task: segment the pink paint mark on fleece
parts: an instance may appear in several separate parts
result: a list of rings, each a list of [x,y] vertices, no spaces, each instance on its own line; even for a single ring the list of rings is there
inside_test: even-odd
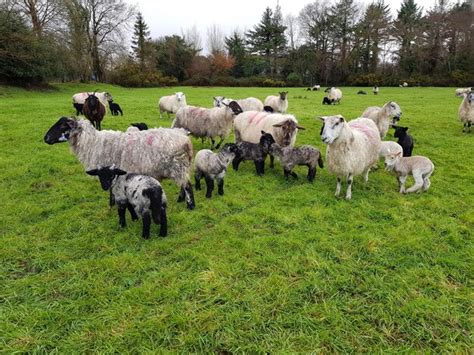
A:
[[[195,107],[190,109],[190,112],[193,117],[198,118],[202,117],[204,113],[204,109]]]
[[[146,140],[148,145],[152,145],[154,138],[155,137],[151,134],[147,136]]]
[[[127,145],[130,145],[134,143],[135,139],[135,135],[131,134],[128,134],[127,137]]]
[[[257,112],[252,116],[251,116],[249,120],[249,124],[255,124],[257,125],[262,119],[268,115],[267,113]]]
[[[353,129],[355,129],[363,133],[371,140],[375,140],[379,137],[379,133],[375,130],[368,126],[362,123],[351,121],[353,122],[349,122],[349,126]]]

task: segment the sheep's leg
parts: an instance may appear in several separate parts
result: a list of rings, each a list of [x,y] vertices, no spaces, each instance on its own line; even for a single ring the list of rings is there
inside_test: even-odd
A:
[[[407,177],[408,176],[399,176],[398,178],[399,186],[399,190],[400,194],[406,193],[405,192],[405,184]]]
[[[287,181],[289,178],[290,171],[284,168],[283,170],[284,172],[284,176]]]
[[[236,171],[238,171],[239,165],[242,161],[243,160],[239,157],[235,157],[232,162],[233,169]]]
[[[368,176],[370,171],[370,167],[368,168],[364,171],[364,182],[367,183],[368,181]]]
[[[206,185],[207,187],[206,198],[210,199],[212,196],[212,192],[214,188],[214,181],[211,177],[207,176],[205,176]]]
[[[127,208],[131,216],[132,220],[133,221],[139,220],[138,219],[138,217],[136,213],[132,204],[128,203],[127,204]]]
[[[200,181],[202,177],[202,172],[200,170],[196,170],[195,175],[195,189],[199,191],[200,189],[201,191],[201,185]]]
[[[350,200],[352,196],[352,191],[353,175],[351,174],[349,174],[347,178],[347,185],[348,183],[346,194],[346,200]]]
[[[115,198],[112,192],[112,190],[110,190],[109,197],[109,207],[111,207],[115,205]]]
[[[274,156],[270,154],[270,168],[274,168]]]
[[[209,149],[213,150],[214,149],[215,141],[213,138],[209,138],[211,139],[211,148]]]
[[[160,107],[160,119],[162,119],[162,111]]]
[[[308,167],[308,173],[307,178],[309,182],[313,182],[315,178],[316,174],[316,168],[314,167]]]
[[[119,224],[122,228],[126,227],[126,221],[125,217],[126,211],[126,205],[119,205],[118,208]]]
[[[191,182],[189,181],[188,180],[184,188],[185,197],[188,209],[193,210],[195,207],[195,203],[193,191]]]
[[[149,239],[150,235],[150,233],[151,217],[150,212],[147,212],[143,215],[142,220],[143,225],[142,232],[142,237],[145,239]]]
[[[264,162],[260,160],[255,160],[254,162],[256,169],[256,173],[259,177],[260,176],[264,175]]]
[[[298,176],[295,172],[291,171],[290,172],[291,176],[295,178],[296,179],[298,179]]]
[[[216,148],[217,149],[220,147],[224,140],[224,139],[222,136],[221,139],[217,145]]]
[[[160,227],[159,236],[163,237],[167,235],[167,220],[166,209],[165,207],[161,207],[160,216]]]
[[[410,193],[419,191],[422,188],[424,181],[421,173],[414,173],[413,175],[415,182],[415,184],[406,190],[406,193]]]
[[[429,177],[430,176],[425,176],[423,183],[422,191],[423,189],[423,191],[427,191],[429,188],[431,184]]]
[[[337,197],[340,195],[341,187],[341,181],[342,181],[341,177],[338,176],[337,179],[337,184],[335,194],[336,198]]]
[[[185,187],[182,186],[180,190],[180,193],[177,201],[178,203],[181,202],[185,201]]]
[[[224,196],[224,178],[218,178],[217,180],[218,190],[218,194],[222,196],[223,194]]]

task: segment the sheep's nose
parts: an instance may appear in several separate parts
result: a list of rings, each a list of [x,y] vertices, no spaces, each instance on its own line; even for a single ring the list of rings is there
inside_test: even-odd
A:
[[[49,135],[48,134],[44,136],[44,142],[48,144],[52,144],[51,141],[51,139]]]

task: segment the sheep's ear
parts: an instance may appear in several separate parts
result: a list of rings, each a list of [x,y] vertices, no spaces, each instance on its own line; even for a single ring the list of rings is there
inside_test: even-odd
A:
[[[399,150],[395,155],[396,156],[400,156],[402,154]]]
[[[273,127],[282,127],[282,124],[274,124]]]
[[[296,127],[301,130],[305,130],[305,128],[301,126],[297,125]]]
[[[86,171],[86,173],[92,176],[97,176],[98,174],[98,169],[91,169],[93,170]]]
[[[321,121],[325,122],[325,121],[327,117],[328,116],[319,116],[315,118],[322,120]]]
[[[216,97],[213,97],[214,100],[217,101]]]
[[[405,133],[408,129],[408,127],[401,127],[404,132],[405,130]]]
[[[344,117],[342,115],[338,115],[339,119],[340,124],[341,123],[345,121]]]
[[[123,175],[127,174],[127,172],[121,169],[117,168],[116,168],[112,171],[117,175]]]
[[[262,135],[266,134],[266,132],[262,130],[261,129],[261,133]]]

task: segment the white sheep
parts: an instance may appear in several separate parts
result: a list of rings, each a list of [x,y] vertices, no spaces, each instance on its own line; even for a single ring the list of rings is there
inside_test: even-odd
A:
[[[457,88],[455,91],[455,96],[458,97],[464,97],[464,94],[467,94],[473,90],[473,88],[471,87],[467,88]]]
[[[374,86],[372,90],[374,95],[378,95],[379,91],[379,87],[378,86]]]
[[[340,194],[342,178],[346,178],[348,185],[345,199],[351,199],[352,195],[352,187],[353,177],[357,175],[363,174],[366,182],[368,181],[368,175],[371,167],[376,164],[379,154],[381,142],[379,132],[375,124],[372,120],[365,118],[359,118],[348,122],[340,115],[332,116],[320,117],[324,122],[321,135],[322,141],[327,144],[326,159],[329,172],[334,173],[337,177],[336,198]]]
[[[106,92],[80,92],[82,93],[77,93],[72,96],[72,103],[77,112],[77,114],[81,113],[82,115],[82,108],[84,104],[86,99],[91,95],[95,95],[104,106],[105,107],[107,107],[109,101],[113,101],[113,99],[110,93]]]
[[[429,178],[432,174],[434,170],[434,165],[431,160],[426,157],[422,156],[403,157],[401,152],[390,153],[386,156],[385,161],[386,170],[394,173],[397,177],[401,194],[408,193],[417,192],[421,190],[423,191],[427,191],[431,184]],[[406,180],[409,175],[413,175],[415,182],[413,186],[405,190],[405,184]]]
[[[160,118],[162,118],[162,112],[166,112],[169,119],[170,114],[176,114],[179,109],[187,105],[186,100],[186,95],[182,92],[176,92],[174,95],[164,96],[159,99],[158,105],[160,113]]]
[[[220,141],[215,148],[219,148],[220,144],[229,136],[232,128],[234,117],[242,111],[236,102],[232,101],[229,105],[224,104],[224,107],[205,108],[190,106],[186,106],[179,109],[172,124],[172,128],[183,128],[190,132],[193,136],[201,138],[210,138],[212,143],[212,149],[214,146],[216,137],[220,137]]]
[[[401,145],[396,142],[392,141],[382,141],[381,144],[379,152],[379,157],[380,159],[385,158],[387,154],[392,153],[397,153],[399,152],[403,154],[403,149]]]
[[[375,122],[377,126],[380,133],[380,137],[384,138],[386,135],[390,126],[400,119],[402,112],[400,107],[397,103],[393,102],[387,102],[383,107],[373,106],[368,108],[362,113],[361,117],[369,118]]]
[[[271,106],[274,112],[286,113],[288,108],[288,101],[287,97],[288,91],[284,92],[279,92],[279,96],[267,96],[265,100],[264,101],[264,106]]]
[[[193,148],[189,137],[183,129],[157,128],[141,131],[135,127],[131,127],[125,132],[107,130],[97,131],[87,120],[77,120],[63,116],[49,129],[44,138],[46,144],[52,144],[68,141],[72,151],[87,170],[94,169],[100,166],[118,166],[124,170],[151,176],[159,180],[166,178],[172,178],[181,188],[178,202],[186,200],[188,209],[193,209],[195,205],[192,187],[190,181],[190,173],[192,168]]]
[[[314,85],[312,88],[313,91],[319,91],[321,88],[321,86],[319,85]]]
[[[253,97],[250,97],[243,99],[236,100],[224,97],[225,96],[215,96],[217,97],[213,97],[213,103],[214,107],[220,107],[224,105],[221,103],[226,103],[227,105],[232,101],[236,101],[239,105],[241,107],[242,111],[263,111],[263,107],[264,107],[263,103],[258,99]]]
[[[327,93],[327,95],[326,96],[328,101],[333,104],[340,103],[341,100],[343,95],[341,90],[335,87],[332,87],[325,90]]]
[[[466,94],[463,94],[464,98],[460,105],[458,113],[459,120],[464,124],[463,128],[463,132],[471,132],[471,127],[474,123],[474,90]]]

